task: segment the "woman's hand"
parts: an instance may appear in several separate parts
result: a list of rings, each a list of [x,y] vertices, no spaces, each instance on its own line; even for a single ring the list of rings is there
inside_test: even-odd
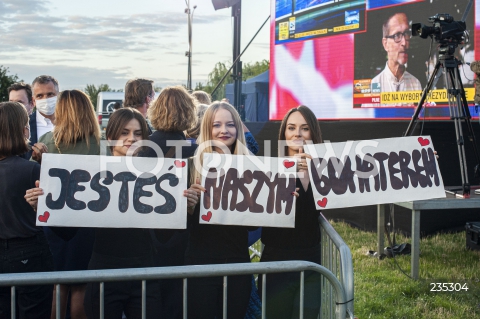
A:
[[[48,153],[48,149],[46,145],[43,143],[37,142],[39,143],[35,143],[32,147],[32,159],[38,162],[39,163],[41,163],[43,153]]]
[[[200,179],[198,178],[196,178],[196,180],[195,184],[192,184],[189,189],[192,189],[196,191],[199,198],[201,195],[201,194],[206,192],[206,189],[202,186],[200,184]]]
[[[308,165],[306,159],[307,158],[312,159],[312,156],[309,154],[303,152],[303,147],[300,147],[298,153],[294,155],[294,158],[298,159],[297,160],[297,172],[308,172]]]
[[[198,198],[197,192],[194,189],[190,188],[186,190],[184,190],[184,196],[187,197],[187,212],[190,214],[192,214],[198,201],[199,196]]]
[[[190,188],[184,191],[184,196],[187,197],[187,211],[189,214],[193,214],[195,207],[199,200],[202,192],[206,192],[206,189],[202,186],[200,185],[200,181],[197,177],[196,182],[196,183],[191,185]]]
[[[291,194],[297,198],[299,197],[299,192],[298,194],[299,188],[297,188],[296,187],[295,192],[291,192],[293,193]]]
[[[38,179],[35,183],[35,188],[30,189],[26,191],[26,195],[24,197],[29,204],[31,205],[35,212],[36,211],[37,211],[38,200],[38,196],[43,195],[43,189],[41,188],[39,188],[39,182]]]

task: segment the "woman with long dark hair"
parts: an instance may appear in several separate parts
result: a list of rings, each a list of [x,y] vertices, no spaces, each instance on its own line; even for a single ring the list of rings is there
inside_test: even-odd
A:
[[[154,248],[150,229],[128,228],[95,228],[95,240],[91,259],[88,268],[95,269],[141,268],[154,266]],[[136,142],[148,139],[148,129],[146,121],[140,112],[132,108],[122,108],[111,115],[106,131],[106,139],[115,144],[110,147],[111,155],[116,156],[125,156],[135,154],[140,150]],[[129,282],[105,282],[104,303],[105,318],[121,319],[124,312],[128,319],[141,318],[142,292],[141,281]],[[158,318],[161,310],[160,290],[158,280],[147,281],[146,304],[146,312],[147,318]],[[100,318],[100,291],[98,283],[89,283],[85,297],[85,308],[88,318]],[[187,197],[187,206],[192,207],[198,202],[197,193],[193,190],[185,190],[183,195]],[[39,188],[30,190],[36,198],[44,192]],[[154,233],[162,237],[163,230],[155,230]]]
[[[316,209],[311,185],[309,181],[308,170],[305,158],[312,158],[303,152],[303,147],[307,141],[316,144],[322,143],[322,137],[320,127],[314,113],[307,107],[302,105],[290,110],[284,117],[281,124],[279,134],[279,141],[285,141],[285,146],[279,150],[281,156],[297,157],[297,165],[299,172],[296,183],[299,195],[296,205],[295,228],[284,228],[264,227],[262,233],[262,243],[265,245],[260,262],[292,260],[303,260],[321,264],[320,247],[320,230],[318,222],[319,213]],[[266,307],[268,318],[297,318],[299,311],[300,281],[300,273],[267,274]],[[304,317],[314,319],[318,317],[320,306],[320,277],[316,272],[305,272]]]
[[[49,249],[48,243],[41,227],[36,227],[36,214],[34,210],[24,199],[25,192],[29,189],[35,187],[35,182],[40,177],[40,164],[19,157],[28,151],[29,127],[29,119],[25,107],[17,102],[5,102],[0,104],[0,243],[1,247],[0,256],[1,264],[0,273],[16,273],[53,271],[53,259]],[[15,308],[19,318],[50,318],[52,302],[53,285],[21,286],[16,288]],[[11,317],[11,287],[0,287],[0,318],[7,318]]]

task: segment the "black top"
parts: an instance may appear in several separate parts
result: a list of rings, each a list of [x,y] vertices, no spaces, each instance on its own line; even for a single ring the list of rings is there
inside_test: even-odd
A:
[[[36,111],[33,111],[29,116],[30,137],[30,141],[29,145],[30,145],[30,149],[24,154],[19,157],[21,157],[30,160],[30,159],[32,155],[33,151],[31,148],[38,140],[37,133],[36,115]]]
[[[193,214],[188,216],[190,232],[190,236],[186,252],[186,256],[192,258],[213,258],[217,259],[230,258],[248,258],[248,228],[244,226],[216,225],[199,224],[200,205],[197,205]]]
[[[29,116],[30,135],[30,145],[33,146],[38,140],[37,129],[37,125],[36,118],[37,112],[35,111],[33,111]]]
[[[11,156],[0,161],[0,239],[24,238],[33,236],[37,233],[42,232],[42,228],[35,226],[36,222],[36,213],[26,201],[24,197],[27,190],[35,187],[35,181],[40,179],[40,165],[17,156]]]
[[[160,231],[155,231],[156,236],[152,236],[154,241],[155,249],[157,253],[157,266],[173,266],[184,265],[184,257],[188,239],[188,232],[184,230],[174,230],[164,229]],[[150,135],[149,139],[160,147],[164,157],[169,151],[172,146],[167,146],[167,141],[185,141],[186,139],[183,132],[167,132],[159,130]],[[188,158],[193,156],[197,147],[196,143],[189,146],[183,147],[182,148],[181,158]],[[159,156],[153,149],[149,148],[147,150],[140,154],[140,156],[157,158]],[[176,153],[173,153],[170,157],[172,158],[176,157]]]
[[[95,239],[93,251],[98,254],[123,258],[128,257],[139,257],[151,254],[153,250],[152,239],[148,229],[126,228],[95,228]]]
[[[297,177],[296,183],[296,187],[299,188],[299,196],[296,201],[295,228],[284,228],[264,227],[262,230],[262,242],[265,246],[269,246],[274,248],[291,250],[296,249],[312,248],[320,243],[320,232],[318,220],[320,211],[317,211],[310,182],[306,193],[301,182]]]
[[[160,147],[162,151],[164,156],[169,150],[172,146],[167,146],[167,141],[177,141],[186,140],[185,136],[183,132],[167,132],[158,130],[153,133],[153,134],[149,136],[149,139]],[[191,145],[182,147],[182,154],[181,158],[187,158],[193,156],[197,147],[196,143]],[[158,157],[158,155],[153,148],[148,148],[139,155],[140,156],[145,157],[149,157],[153,158]],[[174,158],[176,157],[175,153],[170,157]]]

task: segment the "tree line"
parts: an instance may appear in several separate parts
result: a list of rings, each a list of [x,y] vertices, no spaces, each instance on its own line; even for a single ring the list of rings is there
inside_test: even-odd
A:
[[[206,84],[201,83],[197,83],[194,90],[202,90],[210,94],[211,94],[217,85],[230,68],[232,62],[217,62],[213,70],[209,73],[208,78]],[[249,63],[243,64],[242,71],[242,82],[263,73],[268,70],[270,66],[270,61],[263,59],[265,60]],[[230,71],[228,75],[212,97],[212,100],[220,100],[226,96],[226,85],[235,82]]]
[[[201,82],[196,83],[195,90],[202,90],[210,94],[230,68],[232,62],[217,62],[212,70],[208,75],[207,80],[205,84]],[[2,65],[0,65],[0,102],[9,100],[7,88],[14,83],[24,81],[15,74],[9,74],[10,72],[9,68]],[[264,59],[265,60],[243,64],[242,75],[242,79],[243,81],[256,76],[268,70],[270,65],[269,61]],[[123,89],[113,89],[107,84],[101,84],[97,85],[93,84],[87,84],[84,91],[90,98],[93,105],[96,106],[97,102],[97,97],[100,92],[123,92]],[[229,73],[219,88],[212,97],[212,100],[220,100],[225,97],[226,84],[233,83],[234,81],[231,75],[231,71]],[[160,87],[155,87],[155,92],[160,92],[162,88]]]

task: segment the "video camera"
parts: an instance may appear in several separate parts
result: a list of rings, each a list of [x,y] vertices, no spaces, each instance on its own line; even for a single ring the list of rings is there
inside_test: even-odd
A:
[[[437,14],[433,16],[428,19],[434,26],[426,26],[420,23],[416,23],[412,24],[412,36],[419,36],[425,39],[429,36],[433,36],[436,41],[442,45],[453,44],[457,45],[465,41],[466,22],[460,21],[455,21],[451,15],[443,13],[445,14]]]

